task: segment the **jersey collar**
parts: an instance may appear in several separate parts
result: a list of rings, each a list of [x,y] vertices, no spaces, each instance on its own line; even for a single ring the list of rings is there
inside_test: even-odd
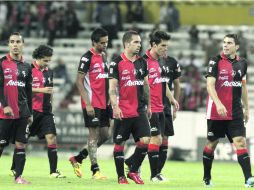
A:
[[[9,62],[10,61],[16,61],[18,60],[14,60],[11,56],[10,54],[6,54],[8,55],[6,56]],[[24,63],[24,60],[22,56],[21,55],[21,59],[17,61],[20,61],[18,62]]]
[[[224,59],[228,59],[228,58],[222,51],[220,55],[222,56],[220,57]],[[235,60],[239,61],[240,59],[240,58],[237,54]]]
[[[33,61],[33,64],[34,68],[38,69],[36,70],[45,71],[43,70],[47,71],[48,69],[48,67],[47,67],[43,69],[41,69],[37,63],[35,62],[37,61]]]
[[[124,61],[128,61],[132,62],[132,61],[128,59],[124,53],[121,53],[120,55]],[[137,59],[141,58],[137,55],[135,60],[133,61],[134,63]]]

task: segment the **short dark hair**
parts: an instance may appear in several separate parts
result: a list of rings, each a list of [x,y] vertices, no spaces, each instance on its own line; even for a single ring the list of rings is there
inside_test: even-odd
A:
[[[135,35],[139,35],[139,33],[138,32],[133,30],[128,30],[130,31],[125,32],[122,39],[123,46],[125,47],[125,45],[123,45],[127,42],[130,42],[132,40],[132,36]]]
[[[238,35],[236,34],[227,34],[226,36],[225,34],[224,40],[226,37],[234,39],[234,41],[236,45],[240,45],[240,41]]]
[[[150,45],[152,46],[154,42],[156,45],[158,44],[162,41],[160,40],[170,40],[171,38],[171,36],[165,32],[163,31],[157,31],[153,32],[150,36]]]
[[[46,45],[41,45],[33,51],[32,57],[35,59],[40,59],[46,57],[51,57],[53,54],[53,49],[50,47]]]
[[[96,43],[100,41],[100,38],[108,36],[108,33],[105,29],[101,28],[96,28],[92,33],[91,38],[92,42],[96,42]]]
[[[11,36],[21,36],[22,40],[23,44],[24,43],[24,39],[22,35],[20,34],[22,33],[16,32],[12,32],[9,36],[8,41],[9,41]]]

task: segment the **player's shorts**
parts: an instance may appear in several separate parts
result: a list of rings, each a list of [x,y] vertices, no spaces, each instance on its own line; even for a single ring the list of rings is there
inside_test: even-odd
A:
[[[224,138],[226,135],[229,140],[232,144],[233,140],[232,139],[239,136],[246,137],[246,128],[245,128],[243,119],[237,119],[235,120],[207,120],[207,139],[211,141],[214,141],[220,138]]]
[[[107,106],[107,108],[105,109],[94,108],[95,113],[95,117],[92,117],[88,115],[86,109],[83,109],[83,114],[85,123],[85,127],[89,127],[87,128],[94,127],[109,127],[110,125],[110,118],[112,118],[112,111],[111,106]]]
[[[40,139],[44,139],[46,134],[52,134],[56,135],[56,128],[54,118],[54,114],[50,113],[46,113],[38,112],[33,110],[33,122],[31,126],[29,127],[30,129],[30,135],[28,136],[36,136]]]
[[[159,112],[157,113],[152,113],[152,115],[150,121],[151,132],[151,136],[155,136],[159,135],[163,133],[165,129],[165,119],[164,114],[163,112]]]
[[[162,132],[162,136],[174,136],[174,130],[173,121],[172,114],[170,113],[164,113],[165,115],[165,129],[163,134]]]
[[[114,140],[114,143],[119,144],[129,139],[131,133],[134,139],[139,139],[143,137],[149,137],[151,136],[150,131],[150,127],[148,118],[146,114],[147,113],[139,113],[141,114],[137,117],[129,118],[124,118],[121,120],[115,120],[114,134],[113,136]]]
[[[15,144],[15,141],[20,142],[25,144],[28,142],[29,128],[28,122],[28,118],[22,118],[18,119],[0,119],[0,145],[3,146],[8,146],[8,145],[10,141],[14,144]]]

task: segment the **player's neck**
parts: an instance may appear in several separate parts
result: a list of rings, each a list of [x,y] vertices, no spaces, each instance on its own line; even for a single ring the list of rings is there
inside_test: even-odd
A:
[[[126,57],[128,59],[133,62],[136,60],[137,56],[138,55],[131,53],[133,52],[129,52],[125,50],[124,53],[124,54]]]
[[[22,59],[22,55],[20,54],[14,54],[10,53],[10,55],[12,59],[20,61]]]
[[[159,56],[158,55],[153,48],[150,50],[150,55],[155,59],[159,59]]]

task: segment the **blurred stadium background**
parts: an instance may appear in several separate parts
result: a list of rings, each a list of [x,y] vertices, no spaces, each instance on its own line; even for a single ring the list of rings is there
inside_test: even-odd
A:
[[[108,30],[110,39],[108,51],[108,61],[122,50],[121,39],[124,32],[129,29],[137,30],[141,34],[143,41],[142,54],[149,46],[149,34],[153,31],[159,29],[168,31],[172,37],[168,54],[176,58],[182,67],[181,87],[182,91],[180,103],[181,108],[174,123],[175,129],[175,136],[169,139],[170,144],[169,159],[175,160],[192,161],[200,160],[203,146],[206,136],[205,103],[206,91],[204,74],[209,57],[213,56],[219,53],[223,36],[228,33],[238,33],[241,37],[241,46],[239,54],[249,60],[248,77],[249,103],[251,111],[251,118],[247,126],[247,134],[252,161],[254,164],[254,121],[253,117],[254,105],[254,1],[250,0],[216,0],[205,1],[191,0],[159,1],[85,1],[78,0],[74,1],[0,1],[0,57],[4,56],[8,51],[6,40],[10,32],[19,31],[23,34],[25,40],[24,57],[28,62],[32,60],[32,51],[40,44],[48,44],[54,47],[53,61],[50,66],[55,71],[55,80],[54,109],[57,126],[59,151],[65,157],[78,150],[86,141],[87,130],[83,126],[83,117],[81,111],[80,98],[74,83],[76,78],[77,68],[81,55],[91,47],[90,34],[94,28],[101,26]],[[218,147],[215,155],[216,159],[224,161],[235,161],[236,157],[232,145],[225,140]],[[40,154],[45,147],[44,142],[31,139],[28,150],[32,154]],[[112,141],[110,141],[99,149],[99,158],[112,158]],[[131,142],[126,150],[128,155],[133,149]],[[5,153],[10,154],[13,148],[9,147]]]

